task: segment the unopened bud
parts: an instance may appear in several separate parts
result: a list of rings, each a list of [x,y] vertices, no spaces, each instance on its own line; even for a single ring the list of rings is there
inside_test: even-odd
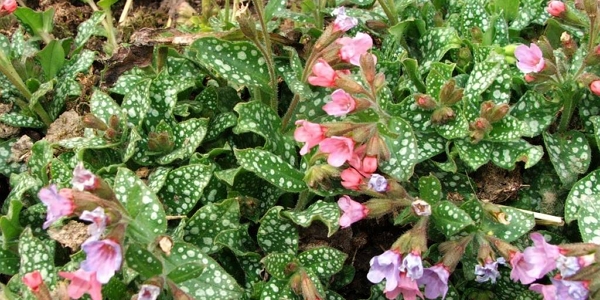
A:
[[[473,27],[470,29],[472,41],[475,43],[481,43],[483,40],[483,31],[478,27]]]
[[[472,122],[469,125],[471,131],[470,135],[472,144],[473,143],[477,143],[483,139],[487,133],[488,133],[492,130],[492,126],[491,125],[487,119],[482,117],[478,117]]]
[[[335,83],[338,87],[351,94],[365,94],[367,93],[363,86],[355,80],[349,76],[344,74],[343,72],[337,71],[336,72],[337,76],[335,80]]]
[[[240,29],[240,30],[247,38],[251,40],[255,40],[257,37],[256,26],[253,19],[249,16],[245,14],[241,14],[237,19]]]
[[[320,51],[328,46],[342,36],[345,32],[340,30],[334,30],[334,25],[332,22],[323,32],[319,38],[316,42],[314,47],[314,51]]]
[[[426,94],[417,94],[414,96],[417,106],[419,107],[426,110],[431,110],[435,109],[438,105],[438,103],[430,96]]]
[[[362,204],[368,209],[368,213],[367,218],[378,218],[385,215],[390,213],[395,212],[401,207],[406,207],[410,205],[412,201],[405,199],[392,199],[372,198],[372,199]]]
[[[153,152],[162,153],[167,153],[171,151],[174,147],[174,143],[170,136],[167,132],[162,132],[158,133],[152,132],[148,135],[148,149]]]
[[[590,90],[597,96],[600,96],[600,80],[596,80],[592,82],[591,82],[589,86]]]
[[[360,56],[360,67],[363,75],[367,83],[373,83],[375,78],[376,73],[375,66],[375,62],[374,55],[369,53],[365,53]]]
[[[377,92],[378,91],[385,85],[385,74],[383,73],[377,73],[375,76],[373,83],[374,86]]]
[[[333,43],[328,46],[320,53],[320,57],[324,60],[330,65],[332,66],[337,64],[341,62],[340,54],[340,50],[342,47],[342,45],[338,43]]]
[[[504,104],[497,105],[493,108],[491,112],[488,116],[488,121],[492,124],[497,122],[504,118],[508,113],[510,109],[510,106],[506,103],[502,103]]]
[[[489,234],[484,237],[498,250],[498,251],[505,259],[505,260],[509,261],[516,252],[520,252],[520,250],[516,247],[505,241],[494,236],[492,231]]]
[[[536,79],[535,74],[531,73],[529,73],[524,76],[524,80],[528,83],[533,83]]]
[[[94,115],[95,114],[88,113],[82,117],[82,122],[84,126],[84,127],[98,130],[105,131],[108,127],[105,122]]]
[[[482,103],[480,109],[480,117],[485,118],[487,119],[496,105],[493,101],[489,100]]]
[[[109,119],[108,126],[113,129],[117,131],[121,130],[120,129],[120,120],[118,116],[116,115],[111,115]]]
[[[462,259],[462,257],[467,247],[473,238],[473,233],[467,236],[457,240],[449,241],[444,242],[439,245],[439,250],[443,255],[442,262],[448,269],[451,273],[455,269],[458,264]]]
[[[577,50],[577,45],[573,40],[571,36],[567,32],[563,32],[561,35],[560,40],[563,47],[563,49],[565,53],[568,57],[572,57],[574,55]]]
[[[554,60],[554,49],[550,43],[546,36],[540,36],[537,43],[536,43],[542,52],[542,56],[550,60]]]
[[[457,65],[462,68],[468,65],[473,61],[472,54],[471,50],[467,47],[463,47],[459,48],[458,53]]]
[[[118,140],[119,133],[115,130],[111,128],[108,128],[104,133],[105,140],[106,139],[110,141],[114,141]]]
[[[377,20],[367,20],[365,23],[366,27],[373,30],[377,31],[380,30],[384,30],[388,28],[388,26],[385,22]]]
[[[598,1],[596,0],[583,0],[584,8],[591,20],[594,20],[598,13]]]
[[[515,51],[518,45],[516,44],[511,44],[502,48],[504,52],[505,55],[510,56],[514,56]]]
[[[455,118],[455,114],[452,108],[444,106],[444,107],[437,108],[433,113],[431,117],[431,120],[433,124],[438,124],[436,125],[444,124],[451,120]]]
[[[366,142],[366,155],[378,158],[384,160],[390,160],[390,152],[388,147],[384,140],[380,136],[377,132]]]
[[[193,300],[194,298],[189,295],[176,285],[173,281],[169,280],[168,281],[168,285],[173,299],[176,300]]]
[[[340,172],[339,169],[328,164],[321,164],[319,165],[315,165],[310,167],[307,171],[304,178],[305,182],[307,182],[308,186],[314,189],[321,187],[327,190],[331,187],[331,178],[340,176]]]
[[[463,97],[464,91],[462,88],[456,88],[454,79],[452,79],[446,83],[442,88],[440,92],[440,102],[445,106],[451,106],[455,104],[460,101]]]

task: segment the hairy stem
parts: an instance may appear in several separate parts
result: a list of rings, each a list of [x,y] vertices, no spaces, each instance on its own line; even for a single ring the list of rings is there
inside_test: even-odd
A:
[[[272,91],[272,96],[270,102],[270,106],[277,114],[278,110],[278,93],[277,78],[275,72],[274,63],[272,53],[271,43],[265,19],[264,18],[263,3],[259,0],[253,0],[253,1],[260,24],[262,31],[262,36],[264,45],[256,41],[256,45],[262,53],[266,60],[266,63],[270,78]]]

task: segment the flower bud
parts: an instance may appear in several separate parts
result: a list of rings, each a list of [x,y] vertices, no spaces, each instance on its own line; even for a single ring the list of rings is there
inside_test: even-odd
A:
[[[121,130],[120,129],[120,121],[118,116],[116,115],[111,115],[109,119],[109,124],[108,122],[109,127],[117,131]]]
[[[503,257],[508,261],[510,260],[513,254],[520,251],[518,248],[503,240],[495,237],[494,235],[493,237],[493,232],[488,232],[490,233],[484,237],[498,250],[498,251],[502,257]]]
[[[511,44],[502,48],[505,55],[508,56],[514,56],[514,53],[518,45],[516,44]]]
[[[16,0],[2,0],[2,2],[0,5],[0,17],[13,13],[16,9],[17,8],[17,4]]]
[[[376,157],[380,159],[386,160],[390,160],[390,152],[387,145],[383,139],[379,135],[376,131],[366,143],[366,155]]]
[[[328,164],[322,164],[316,165],[310,167],[307,171],[304,178],[305,182],[307,182],[308,186],[316,190],[319,187],[326,189],[331,188],[331,178],[340,176],[340,172],[339,169]]]
[[[343,35],[346,32],[339,30],[334,30],[334,25],[333,23],[328,26],[325,29],[319,38],[316,42],[314,47],[314,51],[320,51],[325,48],[331,44]]]
[[[351,94],[365,94],[367,93],[363,86],[355,80],[349,76],[344,74],[343,72],[337,71],[336,74],[338,75],[335,80],[335,82],[336,86]]]
[[[572,57],[575,53],[577,50],[577,45],[573,40],[571,36],[567,32],[563,32],[561,35],[560,39],[563,49],[565,53],[568,57]]]
[[[455,118],[455,114],[452,108],[445,106],[443,107],[437,108],[433,113],[431,117],[431,121],[432,123],[437,125],[444,124],[451,120]]]
[[[459,48],[458,53],[457,66],[463,68],[470,64],[473,60],[472,55],[470,48],[465,46],[466,47],[463,47]]]
[[[431,96],[424,94],[417,94],[414,96],[417,106],[419,107],[426,110],[431,110],[435,109],[438,105],[438,104]]]
[[[554,59],[554,50],[552,46],[546,36],[541,36],[536,44],[540,49],[543,57],[548,59],[551,61],[555,60]]]
[[[480,43],[483,41],[483,37],[484,35],[482,30],[478,27],[473,27],[470,29],[472,41],[475,43]]]
[[[371,84],[374,82],[376,73],[374,55],[369,53],[365,53],[360,56],[360,67],[363,75],[366,81],[366,82]]]
[[[320,56],[322,59],[326,61],[329,65],[333,66],[341,62],[341,59],[339,54],[340,50],[342,47],[342,45],[337,43],[333,43],[331,44],[321,51]]]
[[[367,218],[377,218],[390,213],[396,212],[399,207],[405,207],[410,205],[412,203],[406,199],[392,199],[372,198],[372,199],[362,204],[368,209],[368,213]]]
[[[462,99],[464,91],[462,88],[456,88],[454,79],[451,79],[443,85],[442,89],[441,89],[439,98],[442,105],[449,106],[454,105]]]
[[[583,0],[584,8],[591,20],[594,20],[598,13],[598,1],[596,0]]]
[[[148,134],[148,149],[153,152],[160,153],[167,153],[171,152],[174,147],[174,143],[170,136],[167,132],[162,132],[158,133],[152,132]]]
[[[510,109],[510,106],[506,103],[502,103],[504,104],[497,105],[494,107],[488,116],[488,120],[491,124],[495,123],[499,121],[507,115]]]
[[[600,96],[600,80],[596,80],[592,82],[591,82],[589,86],[590,90],[597,96]]]
[[[562,15],[566,10],[567,9],[565,4],[561,1],[550,1],[546,9],[547,12],[551,15],[555,17],[561,17]]]
[[[451,273],[455,269],[457,265],[461,260],[466,248],[469,244],[473,238],[473,233],[467,236],[457,240],[449,241],[444,242],[439,245],[439,250],[443,255],[442,262],[448,269]]]
[[[105,122],[100,119],[93,114],[89,113],[82,117],[82,122],[85,128],[97,129],[98,130],[105,131],[108,127]]]
[[[377,93],[386,83],[385,78],[385,74],[383,73],[377,73],[375,76],[373,83],[374,86]]]
[[[362,161],[362,171],[369,173],[373,173],[377,170],[378,164],[377,158],[378,157],[374,156],[367,155]]]
[[[251,17],[246,14],[241,14],[237,19],[240,29],[240,30],[247,38],[251,40],[255,40],[257,37],[256,26],[253,19]]]
[[[174,282],[170,280],[167,281],[173,300],[193,300],[195,299],[185,292],[180,288]]]

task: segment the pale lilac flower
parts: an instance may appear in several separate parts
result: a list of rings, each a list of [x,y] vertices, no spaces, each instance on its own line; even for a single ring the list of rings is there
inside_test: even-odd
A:
[[[574,275],[580,268],[579,262],[577,257],[568,257],[560,254],[556,261],[556,268],[559,270],[562,277],[568,277]]]
[[[53,184],[46,188],[43,188],[39,191],[38,196],[39,198],[47,208],[47,215],[46,220],[43,225],[43,228],[46,229],[53,223],[62,217],[68,216],[73,213],[75,207],[70,190],[65,189],[61,189],[61,192],[57,191],[57,187]]]
[[[557,300],[556,297],[556,287],[553,285],[532,284],[531,284],[530,288],[528,289],[536,292],[542,294],[544,300]]]
[[[523,252],[524,259],[531,265],[535,266],[527,272],[532,277],[540,278],[556,268],[556,261],[560,255],[560,251],[558,247],[547,243],[544,238],[540,233],[532,233],[530,237],[534,243],[534,246],[526,248]]]
[[[536,73],[541,71],[545,68],[545,63],[541,49],[535,44],[532,42],[528,48],[526,45],[519,45],[515,50],[515,57],[518,59],[517,66],[523,73]]]
[[[81,268],[88,272],[96,272],[96,276],[99,282],[106,284],[118,269],[119,271],[122,261],[122,252],[120,244],[110,239],[105,239],[103,240],[85,242],[82,246],[82,248],[86,254],[86,260],[81,263]]]
[[[351,138],[334,136],[329,138],[326,138],[319,143],[320,150],[325,153],[329,153],[327,161],[329,165],[336,167],[341,167],[346,161],[351,160],[354,149],[354,142]]]
[[[358,24],[358,20],[356,18],[352,17],[346,15],[345,7],[341,6],[333,10],[332,15],[336,16],[336,18],[334,22],[334,31],[341,31],[345,32],[356,26]]]
[[[556,300],[584,300],[588,299],[589,293],[588,287],[583,282],[577,281],[571,281],[559,279],[551,278],[551,281],[556,288]]]
[[[515,281],[519,281],[523,284],[529,284],[535,281],[538,277],[530,275],[530,271],[536,267],[525,260],[522,252],[515,252],[511,253],[510,262],[512,268],[510,276],[511,280]]]
[[[404,300],[415,300],[416,296],[423,297],[422,293],[420,291],[416,281],[412,279],[407,276],[406,272],[401,272],[400,275],[398,285],[392,290],[388,290],[387,286],[385,291],[386,298],[391,299],[396,299],[399,294],[402,294]]]
[[[301,149],[299,153],[303,155],[307,154],[310,149],[315,146],[319,144],[324,138],[324,129],[321,125],[304,120],[298,120],[294,123],[300,126],[295,129],[294,135],[294,139],[299,142],[304,142],[305,144]]]
[[[425,286],[424,292],[426,298],[431,299],[436,299],[439,297],[445,298],[448,290],[448,279],[450,274],[448,269],[442,264],[438,264],[428,268],[423,269],[423,276],[417,280],[418,286]]]
[[[388,183],[384,176],[377,174],[373,174],[370,178],[368,184],[368,188],[369,188],[377,192],[383,192],[387,191]]]
[[[106,227],[107,221],[107,215],[102,207],[97,207],[92,211],[86,211],[88,210],[83,211],[80,217],[81,220],[92,222],[88,228],[88,232],[90,235],[89,241],[96,240],[100,238],[104,231]]]
[[[401,271],[407,271],[407,276],[413,280],[416,280],[422,277],[424,271],[423,270],[422,260],[421,255],[417,252],[412,252],[404,257],[402,264],[400,268]]]
[[[396,289],[400,280],[400,274],[401,256],[397,251],[387,250],[382,254],[378,256],[373,257],[370,261],[370,269],[367,275],[369,281],[376,284],[380,282],[384,279],[386,279],[386,286],[385,290],[390,291]]]
[[[341,89],[337,89],[332,93],[331,97],[332,101],[329,102],[321,108],[329,115],[336,116],[344,116],[349,113],[355,110],[356,106],[356,102],[354,98],[348,93]]]
[[[499,271],[497,270],[499,261],[491,261],[491,260],[488,262],[484,264],[486,265],[483,266],[479,264],[475,266],[475,275],[477,275],[475,281],[482,283],[488,281],[490,281],[495,284],[497,280],[497,279],[500,275]]]
[[[156,300],[160,294],[161,290],[158,286],[145,284],[143,285],[142,285],[139,293],[138,294],[137,300]]]
[[[73,272],[59,272],[59,275],[64,278],[71,280],[67,290],[69,298],[77,299],[81,298],[85,293],[89,294],[92,300],[102,300],[102,296],[101,291],[102,284],[97,280],[95,272],[88,272],[82,269],[78,269],[77,271]]]
[[[411,206],[416,215],[421,216],[430,216],[431,214],[431,207],[426,201],[418,199],[412,202]]]
[[[76,166],[73,172],[72,184],[74,189],[78,191],[89,191],[93,190],[97,188],[99,184],[97,177],[93,173],[86,169],[84,167],[83,163],[79,162]]]
[[[360,203],[353,200],[345,195],[340,197],[337,203],[338,203],[339,208],[343,211],[343,215],[339,218],[339,223],[342,228],[347,228],[353,223],[359,221],[363,219],[367,216],[369,211],[367,207]]]
[[[342,45],[339,55],[342,60],[350,63],[356,66],[360,66],[360,56],[368,51],[373,45],[373,41],[370,35],[363,33],[359,32],[354,38],[346,37],[339,38],[335,43]]]

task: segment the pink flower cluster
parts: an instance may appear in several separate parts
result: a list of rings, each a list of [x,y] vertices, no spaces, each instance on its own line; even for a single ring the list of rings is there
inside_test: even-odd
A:
[[[16,0],[0,0],[2,4],[0,6],[0,17],[13,13],[16,9],[17,8],[17,4]]]
[[[531,73],[537,73],[543,70],[545,66],[545,63],[541,49],[535,44],[531,43],[529,47],[525,45],[519,45],[515,50],[515,57],[518,59],[517,66],[524,74]]]
[[[394,250],[387,250],[383,254],[373,257],[370,262],[371,267],[367,275],[368,280],[374,283],[378,283],[385,279],[386,281],[384,293],[387,299],[394,299],[402,293],[403,299],[409,300],[413,300],[417,297],[430,299],[445,298],[448,288],[449,269],[442,264],[438,264],[428,268],[423,268],[420,253],[416,252],[409,253],[403,258],[399,252]],[[424,286],[424,296],[419,288]]]

